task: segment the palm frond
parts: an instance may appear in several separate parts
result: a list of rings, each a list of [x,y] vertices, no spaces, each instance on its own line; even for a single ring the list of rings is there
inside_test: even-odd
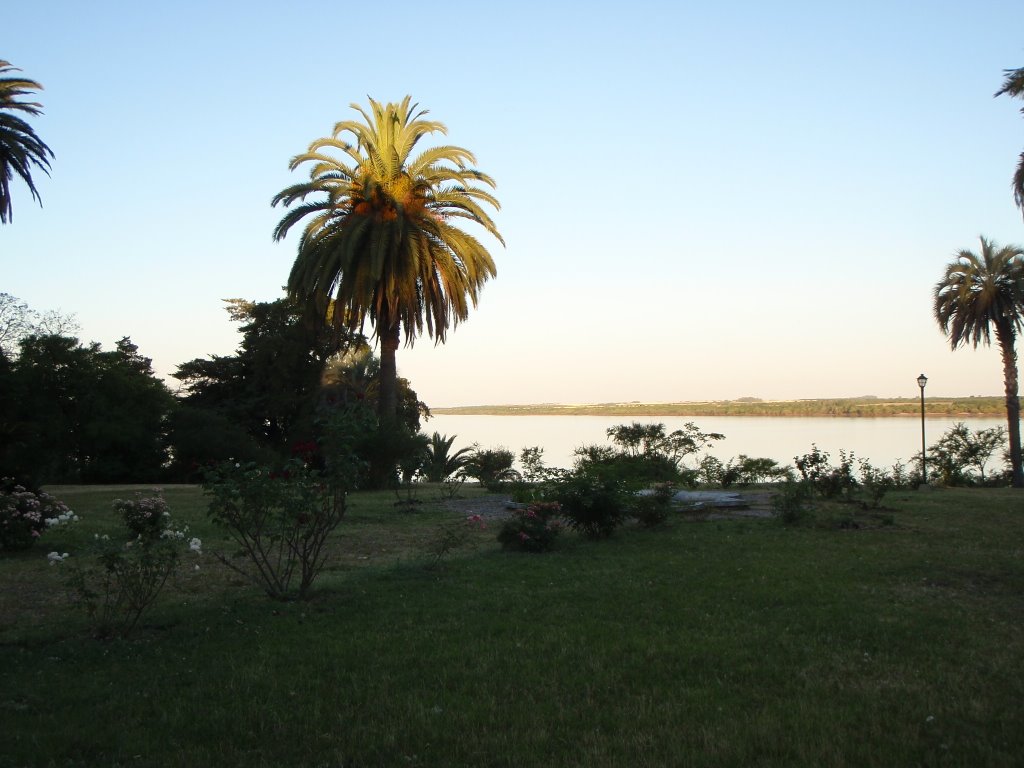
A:
[[[12,201],[9,182],[15,175],[22,179],[34,200],[41,205],[41,198],[32,177],[33,170],[38,169],[49,175],[51,159],[54,155],[50,147],[39,138],[28,123],[13,112],[22,112],[35,116],[42,114],[40,103],[21,101],[21,97],[43,89],[40,84],[32,80],[19,77],[2,77],[0,81],[0,224],[12,221]],[[0,60],[0,74],[6,75],[12,72],[20,71],[5,60]]]
[[[361,119],[338,121],[332,136],[312,141],[307,152],[293,157],[290,167],[308,166],[309,180],[282,190],[271,203],[292,206],[274,229],[274,239],[282,239],[297,223],[306,222],[288,284],[289,294],[300,300],[330,295],[345,310],[335,315],[362,320],[370,318],[376,335],[400,323],[408,345],[423,330],[440,343],[448,330],[467,318],[470,305],[475,306],[483,283],[496,274],[495,262],[483,244],[451,223],[461,219],[480,225],[505,245],[487,209],[500,210],[492,177],[474,168],[475,155],[463,148],[446,144],[427,148],[412,156],[414,150],[427,135],[448,133],[443,123],[426,119],[427,112],[406,97],[396,104],[368,100],[369,106],[351,105]]]
[[[954,261],[947,265],[943,278],[936,284],[933,295],[933,313],[943,333],[947,335],[952,349],[969,344],[977,348],[980,344],[990,345],[993,330],[998,336],[1019,333],[1024,324],[1024,249],[1013,245],[1001,247],[981,236],[981,255],[963,249],[957,253]]]
[[[993,95],[996,97],[1006,94],[1012,97],[1017,97],[1024,96],[1024,68],[1004,69],[1004,81],[1002,87]]]

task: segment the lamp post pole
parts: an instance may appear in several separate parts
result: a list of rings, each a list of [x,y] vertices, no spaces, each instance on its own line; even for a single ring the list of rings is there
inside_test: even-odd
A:
[[[921,415],[921,443],[922,447],[921,456],[922,484],[927,486],[926,457],[925,422],[925,407],[924,392],[928,379],[923,373],[917,378],[917,382],[920,389]]]

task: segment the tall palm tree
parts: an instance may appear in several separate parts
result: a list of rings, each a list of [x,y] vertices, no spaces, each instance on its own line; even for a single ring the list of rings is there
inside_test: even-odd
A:
[[[282,240],[298,222],[306,220],[287,286],[287,292],[339,326],[361,331],[367,317],[380,344],[381,369],[379,413],[382,422],[395,419],[397,400],[396,352],[403,334],[409,347],[424,328],[437,344],[444,342],[447,330],[466,319],[485,281],[497,273],[489,251],[472,235],[453,225],[460,218],[478,225],[505,244],[483,204],[501,208],[494,195],[477,184],[495,188],[492,178],[469,166],[477,161],[469,150],[445,144],[412,154],[423,137],[448,131],[442,123],[423,119],[427,113],[405,97],[401,102],[383,105],[370,98],[370,112],[351,104],[363,119],[336,123],[333,136],[312,141],[307,152],[292,159],[290,169],[310,163],[310,180],[288,187],[273,198],[272,205],[302,203],[287,212],[274,229],[274,240]],[[339,308],[331,311],[332,297]]]
[[[43,88],[37,81],[9,75],[20,70],[0,58],[0,224],[12,221],[12,205],[10,191],[10,181],[16,173],[28,187],[33,198],[41,204],[41,199],[33,182],[31,173],[33,165],[48,174],[53,152],[34,132],[31,126],[14,112],[19,111],[34,116],[41,115],[41,103],[20,101],[18,98]]]
[[[976,349],[981,343],[991,345],[990,329],[994,329],[1002,357],[1013,487],[1024,487],[1024,472],[1022,472],[1017,360],[1015,345],[1016,336],[1024,326],[1024,249],[1014,245],[1000,247],[994,242],[981,237],[981,255],[962,249],[947,267],[943,278],[934,288],[934,316],[954,349],[971,343]]]
[[[995,93],[996,97],[1005,94],[1015,98],[1024,98],[1024,68],[1004,70],[1005,79],[1001,88]],[[1016,204],[1024,211],[1024,152],[1022,152],[1012,182],[1012,187]],[[1021,111],[1024,115],[1024,106]]]

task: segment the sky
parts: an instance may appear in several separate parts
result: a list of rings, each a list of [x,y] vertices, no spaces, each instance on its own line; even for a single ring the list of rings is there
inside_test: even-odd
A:
[[[507,246],[487,240],[499,270],[470,316],[439,347],[425,337],[398,352],[398,369],[428,405],[716,400],[918,395],[917,375],[929,375],[928,396],[1001,394],[1002,368],[997,349],[951,351],[931,314],[932,289],[959,249],[979,250],[979,237],[1024,245],[1024,223],[1009,184],[1024,143],[1022,103],[994,97],[1006,69],[1024,66],[1024,5],[1019,0],[963,2],[612,2],[420,3],[198,2],[156,3],[35,0],[5,8],[0,56],[43,85],[44,115],[30,121],[55,154],[51,176],[35,175],[43,207],[15,180],[13,223],[0,227],[0,288],[40,311],[74,313],[84,339],[108,347],[128,335],[164,377],[191,358],[231,354],[241,339],[221,300],[281,298],[298,237],[275,243],[270,234],[284,211],[269,205],[276,192],[307,177],[287,163],[339,121],[358,117],[349,104],[399,100],[407,94],[449,129],[445,142],[467,147],[497,183],[495,220]]]

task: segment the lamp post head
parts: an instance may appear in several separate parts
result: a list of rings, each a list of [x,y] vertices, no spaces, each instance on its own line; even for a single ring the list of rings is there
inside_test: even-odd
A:
[[[923,391],[928,381],[927,377],[922,373],[917,379],[917,384]]]

